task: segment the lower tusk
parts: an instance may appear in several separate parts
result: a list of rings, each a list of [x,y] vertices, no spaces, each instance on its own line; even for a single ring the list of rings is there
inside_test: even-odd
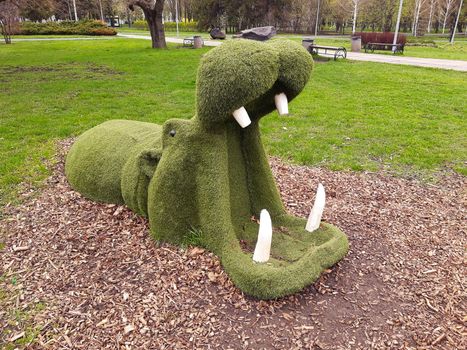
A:
[[[242,128],[244,128],[250,125],[251,124],[251,120],[245,108],[244,107],[240,107],[240,108],[234,111],[233,114],[233,115],[235,119]]]
[[[260,263],[268,262],[270,256],[270,252],[272,237],[272,225],[271,218],[267,210],[263,209],[260,215],[260,223],[259,227],[258,238],[254,252],[253,261]]]
[[[279,115],[286,115],[289,113],[288,110],[288,102],[287,97],[284,92],[279,94],[275,95],[275,104],[278,111]]]
[[[309,215],[305,230],[312,232],[319,228],[321,220],[325,205],[325,190],[321,182],[318,187],[315,200],[314,205]]]

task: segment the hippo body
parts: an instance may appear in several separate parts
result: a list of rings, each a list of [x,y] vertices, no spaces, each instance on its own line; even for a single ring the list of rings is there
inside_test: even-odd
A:
[[[107,121],[82,134],[71,148],[67,158],[65,171],[71,186],[87,197],[99,201],[126,205],[137,213],[148,217],[152,235],[156,240],[180,244],[193,244],[203,246],[219,256],[226,271],[238,287],[247,294],[264,299],[275,298],[299,291],[318,278],[320,273],[340,260],[348,250],[348,239],[337,227],[322,223],[319,229],[311,233],[305,230],[306,220],[289,215],[282,204],[261,140],[259,122],[261,118],[275,109],[275,96],[282,95],[290,101],[298,95],[308,81],[313,65],[310,55],[299,45],[292,42],[278,40],[265,43],[237,40],[213,49],[203,57],[198,73],[197,86],[197,112],[191,120],[170,119],[161,126],[156,124],[122,120]],[[264,208],[271,215],[273,230],[270,258],[265,264],[252,261],[252,251],[257,240],[258,224],[256,219]],[[243,119],[236,119],[239,109]]]

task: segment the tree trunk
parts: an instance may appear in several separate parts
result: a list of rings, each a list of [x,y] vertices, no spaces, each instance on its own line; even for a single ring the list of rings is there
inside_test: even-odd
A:
[[[353,19],[353,23],[352,34],[355,34],[356,28],[357,17],[357,13],[358,1],[356,0],[354,0],[354,6]]]
[[[151,36],[152,42],[152,48],[167,48],[165,37],[164,26],[162,21],[163,15],[163,11],[164,1],[160,0],[154,3],[151,1],[146,1],[139,0],[130,2],[129,7],[132,11],[134,5],[138,6],[142,9],[146,19]]]
[[[427,32],[430,33],[431,33],[432,22],[433,10],[434,0],[431,0],[430,7],[429,19],[427,27]]]
[[[156,13],[153,11],[144,11],[148,26],[151,35],[152,43],[152,48],[166,48],[166,45],[164,29],[162,21],[162,13]]]

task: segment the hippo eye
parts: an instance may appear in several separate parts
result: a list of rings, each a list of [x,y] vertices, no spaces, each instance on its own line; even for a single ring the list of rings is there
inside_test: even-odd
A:
[[[171,130],[169,133],[170,136],[173,137],[176,135],[176,131],[175,130]]]

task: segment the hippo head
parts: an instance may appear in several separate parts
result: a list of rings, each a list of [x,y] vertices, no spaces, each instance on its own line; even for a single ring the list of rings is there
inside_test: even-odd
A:
[[[302,91],[309,79],[313,66],[313,61],[309,53],[299,45],[293,42],[277,40],[266,43],[243,40],[233,40],[209,52],[202,58],[197,81],[197,116],[201,123],[206,126],[237,121],[241,127],[247,127],[253,121],[257,121],[262,117],[277,108],[280,114],[288,114],[288,102],[294,98]]]

